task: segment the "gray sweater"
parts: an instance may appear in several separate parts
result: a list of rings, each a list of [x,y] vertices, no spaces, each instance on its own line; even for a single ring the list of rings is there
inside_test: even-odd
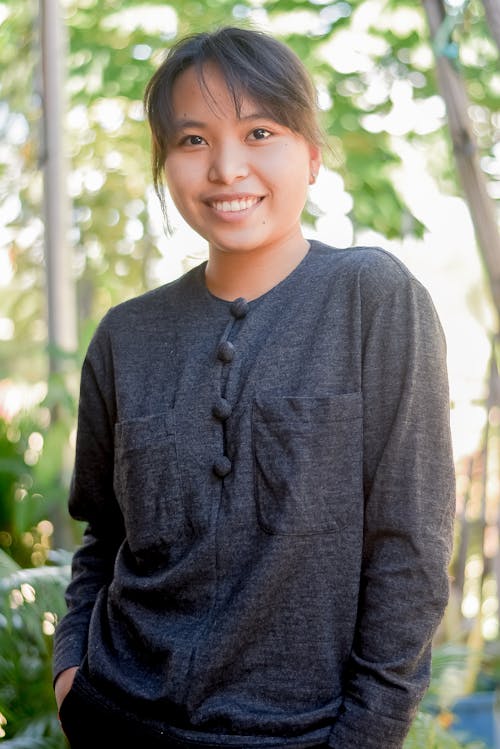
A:
[[[455,491],[444,336],[429,294],[398,259],[378,248],[334,249],[313,240],[309,253],[288,277],[257,300],[226,302],[211,295],[204,284],[204,263],[174,282],[112,308],[101,322],[90,345],[82,370],[76,455],[69,507],[72,516],[87,523],[83,543],[74,555],[72,580],[67,591],[68,612],[56,630],[54,672],[79,664],[78,686],[111,709],[120,709],[177,738],[232,747],[303,747],[325,742],[335,749],[399,749],[429,681],[431,642],[447,602]]]

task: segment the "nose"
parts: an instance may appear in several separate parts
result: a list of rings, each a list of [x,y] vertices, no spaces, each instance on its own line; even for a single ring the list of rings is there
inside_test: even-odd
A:
[[[246,150],[240,143],[229,142],[225,142],[213,149],[208,175],[209,182],[220,183],[229,185],[248,176],[249,168],[247,157]]]

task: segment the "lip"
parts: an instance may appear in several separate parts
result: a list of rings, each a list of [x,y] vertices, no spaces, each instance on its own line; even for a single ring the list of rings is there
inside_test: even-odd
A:
[[[227,220],[234,221],[246,216],[262,202],[265,196],[245,193],[237,193],[227,194],[223,193],[219,194],[211,195],[205,199],[205,203],[217,216]]]

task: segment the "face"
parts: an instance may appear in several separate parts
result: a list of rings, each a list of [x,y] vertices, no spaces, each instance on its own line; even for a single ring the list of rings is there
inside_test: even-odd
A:
[[[194,68],[189,68],[180,75],[174,84],[172,101],[175,120],[175,134],[169,147],[165,165],[165,173],[168,189],[179,211],[190,226],[208,241],[210,253],[219,252],[237,253],[278,250],[302,239],[300,220],[312,174],[316,174],[319,167],[319,150],[304,139],[262,112],[257,102],[243,98],[240,114],[236,114],[233,101],[222,76],[215,66],[206,65],[204,74],[210,94],[201,89]]]

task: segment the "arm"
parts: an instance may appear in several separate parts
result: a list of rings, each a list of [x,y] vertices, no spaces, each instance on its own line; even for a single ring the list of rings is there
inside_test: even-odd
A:
[[[113,492],[113,451],[114,397],[111,359],[105,337],[100,328],[91,343],[82,368],[75,461],[69,497],[69,510],[72,517],[86,523],[82,544],[75,552],[72,563],[72,577],[66,592],[67,612],[58,625],[55,635],[53,669],[55,679],[68,668],[78,666],[86,653],[88,628],[95,600],[100,589],[110,582],[117,550],[124,536],[123,521]]]
[[[335,749],[400,749],[420,701],[429,683],[432,638],[441,619],[448,599],[448,565],[451,552],[455,497],[455,481],[449,423],[449,400],[444,337],[432,303],[425,289],[414,279],[402,278],[395,289],[371,310],[364,339],[363,387],[364,407],[364,469],[365,511],[363,563],[356,637],[353,646],[343,708],[329,738],[329,745]]]

